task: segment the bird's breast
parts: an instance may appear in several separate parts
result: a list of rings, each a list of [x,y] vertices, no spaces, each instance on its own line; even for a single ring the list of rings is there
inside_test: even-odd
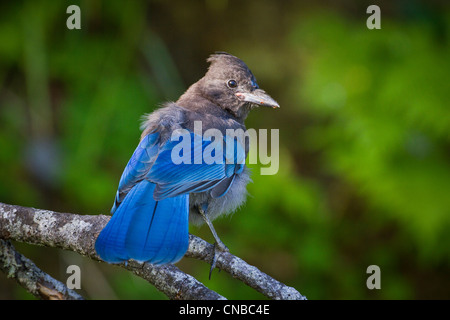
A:
[[[251,181],[249,169],[245,166],[243,172],[235,175],[233,182],[227,192],[222,196],[218,198],[212,197],[211,190],[199,193],[191,193],[189,198],[190,210],[189,218],[190,222],[196,225],[201,225],[203,221],[196,207],[207,204],[207,208],[206,213],[211,220],[213,220],[221,215],[226,215],[234,212],[245,203],[248,193],[246,188],[248,183]]]

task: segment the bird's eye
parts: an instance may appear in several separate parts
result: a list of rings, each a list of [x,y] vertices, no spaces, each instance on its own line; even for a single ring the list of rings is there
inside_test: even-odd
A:
[[[234,80],[229,80],[227,84],[228,86],[228,87],[232,88],[236,88],[237,86],[237,82]]]

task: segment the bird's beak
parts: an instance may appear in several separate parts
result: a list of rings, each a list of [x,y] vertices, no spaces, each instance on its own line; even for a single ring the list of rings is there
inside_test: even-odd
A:
[[[263,90],[259,89],[256,89],[250,93],[248,92],[239,92],[235,94],[240,100],[248,102],[257,105],[271,107],[275,109],[280,107],[278,103]]]

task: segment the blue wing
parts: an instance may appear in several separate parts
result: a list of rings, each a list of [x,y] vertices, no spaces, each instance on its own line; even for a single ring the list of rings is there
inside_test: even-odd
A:
[[[158,156],[158,157],[146,176],[147,179],[157,184],[154,195],[155,199],[159,200],[186,193],[199,192],[203,192],[217,187],[224,182],[229,182],[228,187],[219,196],[225,194],[234,179],[234,175],[242,172],[244,168],[245,158],[245,152],[241,143],[235,138],[225,137],[220,141],[200,137],[189,131],[188,134],[181,135],[180,139],[168,142]],[[174,161],[174,158],[179,156],[176,152],[185,153],[189,153],[189,156],[181,156],[186,162]],[[187,143],[182,140],[188,139]],[[182,148],[177,147],[182,144]]]
[[[95,247],[100,257],[107,262],[115,263],[131,259],[150,262],[154,264],[173,263],[182,258],[188,247],[189,193],[211,190],[214,197],[219,197],[226,193],[233,182],[235,174],[243,172],[245,157],[245,151],[240,143],[225,137],[223,141],[214,141],[210,139],[203,139],[191,132],[183,135],[185,149],[180,147],[180,140],[168,141],[161,146],[159,133],[151,133],[142,139],[128,163],[121,177],[112,212],[112,217],[97,239]],[[186,163],[174,161],[177,152],[186,156]],[[212,162],[204,157],[206,149],[210,151],[209,155],[219,161]],[[228,143],[234,148],[225,148]]]
[[[159,133],[151,133],[144,137],[139,143],[123,172],[121,177],[116,195],[114,204],[110,212],[114,214],[120,204],[124,199],[127,194],[139,181],[143,180],[146,175],[153,164],[158,154],[160,137]]]

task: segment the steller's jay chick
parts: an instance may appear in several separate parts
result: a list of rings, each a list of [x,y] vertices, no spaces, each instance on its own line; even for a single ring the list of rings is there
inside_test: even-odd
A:
[[[143,130],[140,142],[124,170],[120,180],[112,211],[113,216],[97,238],[95,248],[99,256],[106,262],[117,263],[130,259],[155,264],[175,263],[183,257],[188,247],[188,221],[195,224],[207,223],[215,239],[215,253],[211,266],[212,272],[219,252],[228,250],[216,234],[211,221],[220,215],[231,213],[245,202],[247,193],[246,186],[250,179],[248,169],[244,166],[249,144],[236,143],[236,139],[228,139],[226,129],[239,129],[246,130],[244,122],[250,110],[259,105],[279,108],[278,103],[258,87],[254,76],[245,63],[235,56],[222,52],[209,56],[210,67],[204,77],[192,85],[175,103],[170,102],[147,116],[142,126]],[[201,158],[208,148],[213,149],[212,146],[218,147],[210,154],[215,157],[215,152],[223,151],[222,161],[211,162]],[[223,141],[214,141],[205,134],[208,129],[217,129],[223,136]],[[185,149],[180,150],[180,140],[189,139]],[[195,121],[201,121],[201,132],[195,132]],[[225,147],[219,148],[223,144],[234,144],[231,152]],[[174,161],[174,155],[183,157],[184,162]]]

